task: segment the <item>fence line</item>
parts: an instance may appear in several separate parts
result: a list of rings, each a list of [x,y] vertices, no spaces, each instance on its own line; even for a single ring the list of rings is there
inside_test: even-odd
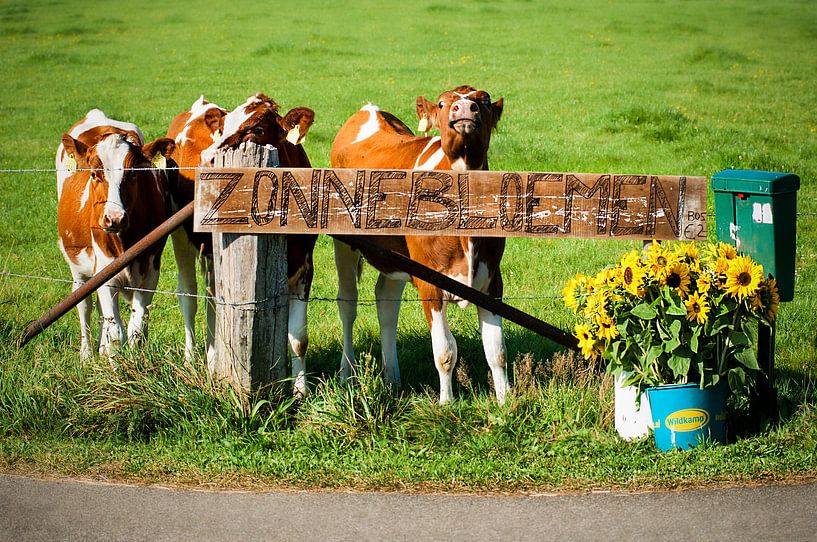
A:
[[[195,294],[163,290],[156,290],[124,286],[117,289],[142,292],[150,292],[157,294],[188,297],[213,301],[217,304],[227,306],[240,307],[267,303],[268,299],[255,302],[239,303],[228,303],[220,300],[216,297],[204,294]],[[52,277],[32,275],[0,271],[0,277],[6,277],[57,283],[82,285],[85,281],[77,281]],[[551,300],[562,299],[562,296],[517,296],[497,298],[506,301],[535,300]],[[351,302],[356,300],[333,297],[325,297],[312,296],[298,299],[309,302],[329,302],[346,301]],[[382,299],[381,301],[418,302],[425,301],[438,301],[440,298],[423,298],[403,297],[399,299]],[[375,304],[377,299],[357,299],[357,302],[363,304]]]
[[[156,290],[124,286],[117,289],[138,292],[151,292],[155,294],[166,295],[178,297],[189,297],[198,299],[209,300],[219,305],[235,307],[239,308],[269,304],[270,299],[241,303],[228,303],[214,296],[203,294],[196,294],[163,290]],[[18,279],[81,285],[85,282],[59,278],[0,271],[0,277],[18,278]],[[365,298],[356,300],[332,297],[311,296],[307,298],[298,298],[302,301],[310,302],[336,302],[340,301],[355,302],[364,305],[375,305],[378,300]],[[562,300],[562,295],[549,295],[547,296],[504,296],[498,299],[506,302],[511,301],[545,301]],[[420,302],[425,301],[439,301],[439,298],[403,297],[399,299],[383,299],[380,301]],[[794,290],[796,295],[809,295],[817,294],[817,289],[812,290]]]

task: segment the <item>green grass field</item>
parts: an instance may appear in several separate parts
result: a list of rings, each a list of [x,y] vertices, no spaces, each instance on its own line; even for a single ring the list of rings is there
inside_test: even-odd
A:
[[[0,272],[0,469],[48,471],[184,481],[381,488],[496,489],[662,486],[817,475],[817,323],[817,163],[817,9],[813,2],[588,2],[478,1],[452,5],[433,1],[328,3],[307,1],[279,5],[222,3],[183,5],[147,2],[136,8],[113,2],[0,2]],[[326,237],[318,242],[307,363],[315,381],[331,379],[298,413],[281,412],[263,422],[224,399],[207,398],[200,374],[177,374],[167,367],[180,366],[184,332],[175,297],[161,293],[154,298],[149,352],[132,361],[134,372],[106,373],[106,362],[80,368],[78,320],[72,312],[19,353],[12,347],[16,333],[70,292],[69,284],[19,276],[70,278],[55,241],[56,193],[52,158],[62,133],[92,107],[141,126],[147,139],[163,136],[171,119],[201,96],[230,109],[257,91],[269,94],[286,110],[303,104],[318,114],[304,146],[315,166],[327,166],[333,135],[353,112],[370,100],[414,126],[414,98],[421,94],[430,99],[459,84],[472,84],[505,99],[505,110],[490,150],[491,169],[705,175],[733,167],[799,174],[796,297],[780,309],[777,349],[783,422],[778,427],[730,445],[659,457],[649,443],[624,444],[613,436],[609,379],[582,380],[580,368],[555,370],[552,344],[510,323],[506,327],[511,358],[531,357],[545,377],[503,411],[487,399],[487,374],[474,309],[449,311],[465,373],[456,389],[461,399],[446,409],[434,405],[436,378],[428,332],[415,293],[407,289],[400,321],[398,352],[404,381],[414,394],[382,401],[384,428],[338,424],[337,432],[317,428],[332,394],[341,348],[331,244]],[[595,272],[638,243],[511,239],[503,264],[507,302],[565,329],[574,321],[558,298],[564,282],[577,272]],[[366,269],[355,338],[358,352],[379,355],[372,270]],[[168,246],[159,289],[175,291],[175,266]],[[145,375],[157,376],[147,393]],[[280,414],[285,430],[272,431]]]

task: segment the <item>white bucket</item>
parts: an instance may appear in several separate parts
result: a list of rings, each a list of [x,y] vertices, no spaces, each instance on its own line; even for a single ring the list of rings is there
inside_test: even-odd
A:
[[[640,401],[640,408],[636,407],[637,386],[625,386],[621,383],[630,375],[625,373],[615,380],[615,429],[624,440],[632,440],[647,437],[652,426],[652,419],[649,400],[646,392],[642,391]]]

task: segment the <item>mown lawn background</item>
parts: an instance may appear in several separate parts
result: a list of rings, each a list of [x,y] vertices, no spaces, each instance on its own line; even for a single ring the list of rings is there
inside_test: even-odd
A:
[[[431,2],[156,3],[0,2],[0,272],[66,279],[71,277],[55,243],[56,196],[52,157],[62,133],[94,106],[114,118],[138,123],[149,140],[164,135],[171,119],[203,94],[211,101],[232,109],[254,92],[265,92],[287,109],[303,104],[318,114],[304,145],[315,167],[326,167],[333,135],[350,115],[369,100],[413,125],[416,95],[432,98],[455,85],[472,84],[505,99],[505,110],[490,150],[491,169],[705,175],[733,167],[799,174],[796,299],[780,308],[777,344],[782,423],[757,435],[742,433],[736,444],[662,456],[647,442],[624,444],[614,436],[609,378],[587,372],[576,360],[552,359],[554,345],[512,324],[506,324],[508,348],[521,381],[539,375],[503,409],[492,403],[474,309],[449,311],[462,362],[455,405],[443,408],[433,404],[437,379],[428,332],[415,293],[407,288],[400,320],[398,352],[407,393],[396,398],[345,389],[333,381],[341,349],[331,242],[323,237],[318,242],[307,362],[313,383],[326,382],[304,406],[275,409],[276,402],[243,405],[181,360],[184,333],[175,297],[158,293],[151,316],[151,344],[145,354],[125,354],[118,374],[101,361],[80,367],[77,316],[72,312],[19,353],[12,346],[18,331],[70,292],[68,284],[0,274],[0,469],[208,483],[342,487],[516,490],[537,487],[646,487],[817,475],[817,327],[813,317],[817,304],[817,164],[817,7],[811,2],[505,2]],[[595,272],[638,242],[511,239],[503,263],[507,302],[567,330],[574,320],[558,299],[563,283],[576,272]],[[380,355],[370,267],[365,271],[355,338],[358,352]],[[175,290],[175,265],[168,245],[159,289]],[[358,418],[359,401],[378,397],[382,418]],[[345,415],[339,412],[345,393],[353,395]]]

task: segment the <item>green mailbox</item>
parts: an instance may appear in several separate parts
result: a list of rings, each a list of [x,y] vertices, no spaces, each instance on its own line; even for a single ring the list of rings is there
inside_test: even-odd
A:
[[[764,274],[770,274],[776,279],[781,301],[793,300],[796,235],[796,194],[801,182],[797,175],[753,170],[724,170],[712,176],[712,187],[714,192],[717,240],[736,246],[739,251],[751,256],[764,267]]]

